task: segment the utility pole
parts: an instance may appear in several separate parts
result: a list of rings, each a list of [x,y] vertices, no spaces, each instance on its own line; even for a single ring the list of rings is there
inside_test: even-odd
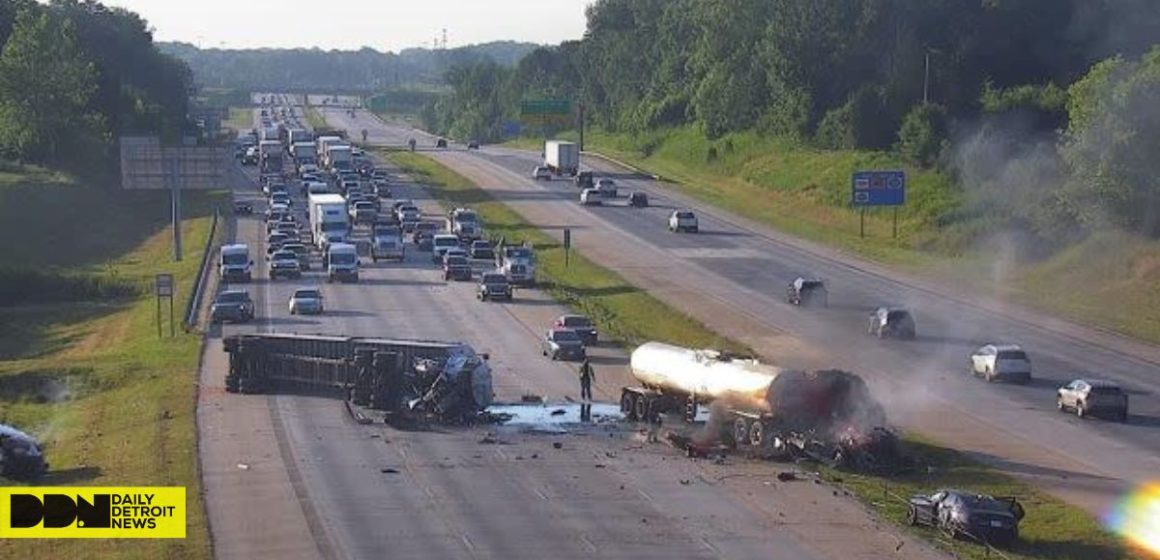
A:
[[[173,230],[173,241],[174,261],[179,263],[182,259],[182,249],[181,226],[182,217],[181,210],[181,190],[179,176],[179,169],[180,161],[176,151],[170,151],[170,157],[166,158],[169,184],[171,196],[171,219]]]
[[[582,101],[579,105],[579,147],[580,151],[584,151],[584,142],[585,120],[585,105]]]
[[[930,52],[928,48],[925,52],[925,63],[923,89],[923,105],[927,104],[929,99],[929,89],[930,67]]]

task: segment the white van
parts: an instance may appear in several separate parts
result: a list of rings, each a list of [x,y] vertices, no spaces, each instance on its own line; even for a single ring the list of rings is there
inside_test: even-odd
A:
[[[224,282],[250,282],[252,275],[251,271],[253,264],[247,244],[231,244],[221,246],[219,261],[219,273]]]
[[[336,280],[343,282],[359,282],[359,259],[356,246],[348,243],[332,243],[328,246],[326,257],[327,281],[332,282]]]

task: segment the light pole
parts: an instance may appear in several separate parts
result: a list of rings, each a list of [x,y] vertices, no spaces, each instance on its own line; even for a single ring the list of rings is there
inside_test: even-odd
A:
[[[924,69],[923,92],[923,105],[927,104],[929,101],[930,67],[931,54],[941,54],[940,50],[926,46],[924,54]]]

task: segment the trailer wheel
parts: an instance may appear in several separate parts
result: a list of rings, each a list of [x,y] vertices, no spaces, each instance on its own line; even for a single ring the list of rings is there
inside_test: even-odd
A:
[[[744,418],[735,418],[733,426],[733,438],[736,446],[741,446],[749,441],[749,433],[750,429],[747,420]]]
[[[634,398],[634,415],[637,421],[646,422],[651,421],[651,411],[650,400],[647,396],[639,395]]]
[[[764,448],[766,441],[766,435],[763,423],[760,421],[754,421],[751,426],[749,435],[750,437],[750,444],[756,448]]]
[[[630,421],[638,421],[635,412],[635,405],[636,395],[630,392],[624,392],[622,395],[620,408],[626,419]]]

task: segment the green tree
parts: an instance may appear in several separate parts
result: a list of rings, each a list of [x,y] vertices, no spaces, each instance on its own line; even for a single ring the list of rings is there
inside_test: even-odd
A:
[[[904,118],[898,133],[898,150],[907,158],[921,165],[928,166],[933,164],[948,146],[947,116],[946,109],[941,105],[930,103],[915,105]]]
[[[24,9],[17,15],[12,33],[0,54],[0,145],[4,151],[21,159],[48,162],[59,161],[66,147],[89,139],[99,131],[99,116],[87,110],[95,88],[95,67],[84,58],[77,44],[72,23],[47,11]]]
[[[1083,222],[1100,226],[1105,219],[1127,229],[1151,236],[1160,236],[1160,158],[1155,157],[1160,151],[1160,45],[1135,62],[1114,58],[1098,64],[1084,77],[1070,87],[1068,93],[1069,127],[1062,155],[1073,173],[1065,191],[1067,207]]]

